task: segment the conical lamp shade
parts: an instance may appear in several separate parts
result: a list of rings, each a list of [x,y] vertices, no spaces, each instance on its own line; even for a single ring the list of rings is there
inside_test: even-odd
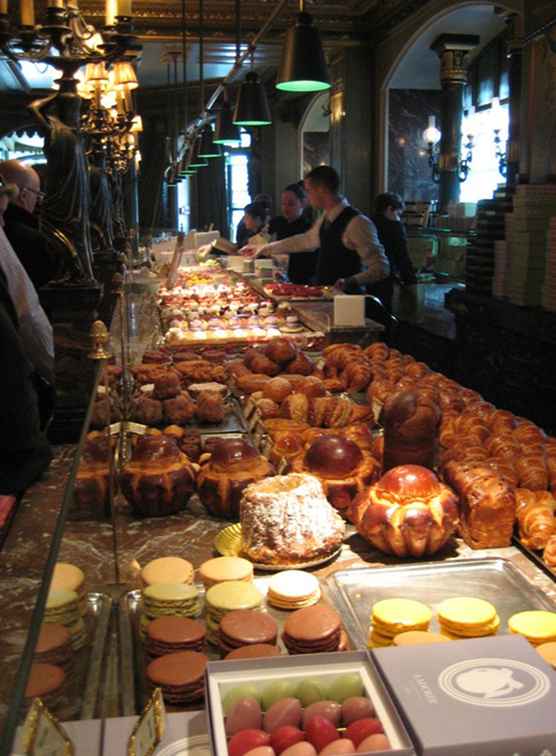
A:
[[[296,24],[288,30],[277,77],[276,88],[283,91],[298,92],[310,92],[326,90],[330,88],[330,80],[320,37],[318,30],[314,25],[310,15],[303,12],[298,14]]]
[[[201,135],[201,139],[199,151],[199,157],[204,158],[216,158],[222,156],[218,145],[214,144],[212,127],[208,124],[206,124],[203,129]]]
[[[260,81],[256,72],[250,71],[247,75],[239,90],[235,109],[233,123],[238,126],[253,127],[271,125],[272,121],[268,102],[264,88]]]
[[[234,125],[232,111],[228,102],[224,102],[221,110],[217,113],[215,133],[213,140],[214,143],[234,148],[239,147],[241,143],[241,139],[238,127]]]

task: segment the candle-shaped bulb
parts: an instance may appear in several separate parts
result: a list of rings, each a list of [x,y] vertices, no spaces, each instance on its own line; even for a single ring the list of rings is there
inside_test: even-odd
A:
[[[21,0],[20,11],[20,22],[22,26],[35,26],[34,0]]]
[[[132,13],[132,0],[117,0],[117,15],[120,16],[130,17]]]
[[[105,0],[105,22],[107,26],[113,26],[115,23],[115,19],[118,11],[117,4],[117,0]]]

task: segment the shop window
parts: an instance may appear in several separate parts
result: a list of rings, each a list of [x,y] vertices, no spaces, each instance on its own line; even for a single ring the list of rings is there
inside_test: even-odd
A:
[[[244,214],[244,207],[252,201],[249,191],[249,154],[248,150],[251,145],[251,133],[241,130],[241,146],[228,151],[226,157],[226,177],[228,220],[231,240],[236,241],[237,227]]]
[[[21,132],[13,132],[0,139],[0,160],[9,160],[14,159],[24,163],[33,164],[39,164],[46,163],[46,159],[43,152],[44,143],[44,139],[36,133],[28,133],[26,130]]]
[[[486,109],[478,111],[468,110],[462,122],[462,154],[466,154],[464,146],[468,138],[468,134],[473,134],[473,147],[471,168],[466,181],[461,184],[460,202],[476,202],[482,199],[491,198],[498,185],[504,183],[504,178],[500,172],[500,163],[496,151],[495,136],[498,129],[500,141],[500,149],[505,152],[508,137],[509,111],[507,104],[501,104],[495,99],[492,105]]]

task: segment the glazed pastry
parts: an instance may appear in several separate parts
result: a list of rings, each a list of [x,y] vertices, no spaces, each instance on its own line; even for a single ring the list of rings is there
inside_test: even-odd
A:
[[[308,422],[310,404],[309,400],[304,394],[298,393],[292,393],[281,403],[281,413],[282,417],[299,422]]]
[[[276,376],[280,371],[279,365],[271,360],[264,354],[253,349],[254,350],[249,350],[244,359],[246,366],[254,373],[256,373],[271,376]]]
[[[157,376],[154,382],[154,387],[152,397],[155,399],[163,400],[175,397],[181,392],[181,382],[178,375],[175,373],[166,372],[165,374]]]
[[[458,496],[460,503],[460,532],[465,542],[473,548],[498,548],[510,546],[516,515],[516,502],[514,493],[510,486],[487,465],[466,465],[452,460],[443,467],[443,477],[447,484],[451,486]]]
[[[192,383],[200,383],[213,381],[219,383],[227,383],[227,374],[224,365],[216,365],[206,360],[200,359],[188,361],[176,363],[175,367],[181,377],[182,381],[186,387]]]
[[[293,389],[292,385],[285,377],[275,377],[270,380],[263,386],[262,391],[265,398],[270,399],[279,404],[290,394],[292,393]]]
[[[373,361],[385,362],[388,359],[390,351],[388,346],[382,342],[377,342],[372,344],[364,350],[364,355]]]
[[[328,503],[318,480],[312,476],[303,474],[292,474],[285,476],[278,476],[255,483],[246,488],[241,501],[240,516],[242,530],[243,552],[253,562],[261,564],[294,564],[326,556],[333,553],[342,543],[345,531],[345,527],[341,519]]]
[[[521,452],[515,459],[515,466],[519,479],[519,483],[520,487],[528,489],[541,491],[547,489],[549,484],[549,478],[544,449],[540,447],[531,450],[522,447]]]
[[[434,465],[438,431],[441,418],[441,411],[437,404],[428,397],[414,390],[407,390],[389,397],[384,404],[380,417],[384,430],[384,469],[388,470],[402,464],[416,464],[432,469]]]
[[[257,408],[259,412],[261,419],[275,418],[280,416],[280,406],[274,401],[270,399],[263,398],[257,401]]]
[[[272,464],[278,468],[283,459],[287,462],[289,471],[292,460],[303,453],[305,447],[303,439],[300,434],[290,433],[284,433],[279,435],[273,443],[269,459]]]
[[[179,448],[188,458],[192,462],[197,462],[202,452],[201,436],[199,430],[190,428],[188,429],[175,425],[167,426],[163,431],[164,434],[170,436],[177,444]]]
[[[250,373],[246,375],[241,375],[237,377],[236,382],[238,389],[245,394],[251,394],[263,390],[266,383],[270,380],[270,376],[259,374]]]
[[[299,352],[293,361],[290,362],[285,369],[285,374],[297,374],[307,376],[312,375],[315,369],[315,364],[306,354]]]
[[[390,470],[376,483],[358,495],[348,513],[349,518],[362,536],[381,551],[401,557],[411,556],[416,557],[434,554],[446,544],[456,530],[458,519],[457,499],[452,490],[438,480],[435,474],[426,468],[414,465],[403,465]]]
[[[352,391],[361,391],[367,388],[373,376],[371,363],[362,358],[350,362],[342,372],[340,376],[347,390]]]
[[[353,344],[333,344],[323,349],[323,356],[325,359],[325,375],[330,372],[330,377],[334,377],[337,373],[342,371],[356,357],[363,355],[361,347]]]
[[[239,505],[242,492],[249,484],[274,474],[274,468],[252,445],[242,439],[228,439],[220,438],[215,443],[209,458],[205,461],[201,460],[201,469],[198,476],[198,490],[202,503],[210,514],[216,517],[235,520],[239,519]]]
[[[158,364],[162,365],[171,363],[171,358],[166,353],[159,351],[151,350],[144,353],[142,362],[146,364]]]
[[[326,390],[323,379],[313,376],[307,376],[302,383],[301,382],[296,390],[311,399],[326,396]]]
[[[303,456],[298,456],[293,459],[291,465],[292,472],[311,474],[318,478],[322,485],[325,494],[331,505],[341,513],[345,514],[358,493],[378,479],[381,473],[380,464],[368,451],[362,451],[354,442],[337,435],[325,435],[315,440],[308,448]]]
[[[161,435],[145,435],[139,438],[133,450],[131,459],[123,468],[120,478],[120,484],[123,495],[131,506],[135,514],[141,516],[161,516],[175,513],[183,509],[194,490],[195,484],[194,470],[187,458],[178,448],[175,442],[169,436]]]
[[[307,423],[299,422],[290,419],[279,417],[281,418],[272,418],[264,421],[263,426],[270,437],[274,439],[284,433],[290,433],[301,434],[308,429]]]
[[[75,479],[73,501],[73,511],[96,514],[102,517],[108,512],[110,488],[110,464],[112,456],[109,434],[92,431],[87,436],[84,445],[78,470]]]
[[[222,423],[226,415],[226,406],[224,400],[220,394],[211,392],[200,392],[197,400],[195,413],[197,420],[201,423],[217,424]]]
[[[529,549],[540,550],[545,548],[549,540],[556,532],[556,520],[555,516],[556,500],[548,491],[534,491],[518,488],[515,492],[517,518],[521,543]]]
[[[157,425],[162,424],[163,416],[163,409],[162,402],[158,400],[152,399],[145,395],[142,395],[135,398],[132,403],[131,412],[131,418],[136,422],[147,425]]]
[[[165,400],[163,404],[164,421],[169,424],[184,425],[191,421],[195,413],[195,404],[189,395],[186,391],[182,391],[179,395],[174,398]]]
[[[264,351],[267,358],[277,364],[283,366],[293,361],[298,355],[298,351],[294,343],[286,338],[279,337],[271,340],[267,345]]]

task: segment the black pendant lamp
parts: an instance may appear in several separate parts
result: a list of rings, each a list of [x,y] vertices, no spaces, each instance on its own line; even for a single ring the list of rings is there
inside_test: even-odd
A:
[[[295,25],[288,29],[276,83],[276,88],[282,91],[293,92],[315,92],[330,89],[330,79],[319,32],[313,23],[312,17],[304,11],[304,1],[300,0],[300,11],[297,17]]]
[[[201,139],[199,153],[199,157],[207,159],[217,158],[221,156],[220,147],[214,143],[213,134],[213,130],[210,124],[206,124],[203,128],[201,134]]]
[[[233,122],[236,126],[251,127],[267,126],[272,124],[270,109],[265,90],[255,71],[250,71],[246,76],[245,80],[240,86],[237,98],[234,115]]]
[[[233,114],[228,99],[223,99],[222,108],[218,112],[216,118],[216,125],[213,143],[232,148],[240,147],[241,139],[238,127],[233,124]]]

